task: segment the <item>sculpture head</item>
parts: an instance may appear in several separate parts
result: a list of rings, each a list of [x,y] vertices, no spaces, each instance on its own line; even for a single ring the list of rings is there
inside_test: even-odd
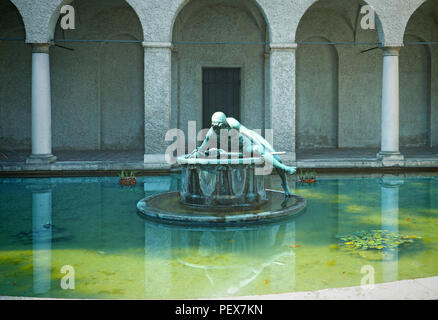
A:
[[[226,115],[222,112],[216,112],[212,115],[212,119],[211,120],[213,129],[223,129],[227,127],[227,120]]]

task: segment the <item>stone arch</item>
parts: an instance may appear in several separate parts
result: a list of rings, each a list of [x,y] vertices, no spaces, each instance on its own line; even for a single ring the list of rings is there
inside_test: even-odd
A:
[[[5,41],[0,41],[0,150],[6,151],[11,150],[29,150],[31,147],[31,79],[31,47],[25,44],[24,40],[26,32],[23,19],[18,9],[12,1],[7,0],[0,2],[0,38],[10,39]]]
[[[381,30],[379,32],[381,42],[383,47],[399,46],[403,43],[404,31],[411,16],[426,0],[393,1],[389,0],[384,1],[378,0],[366,0],[378,14],[379,20],[379,26],[381,26]]]
[[[47,29],[47,34],[46,38],[50,40],[53,39],[56,27],[59,22],[60,14],[60,9],[65,5],[72,4],[74,0],[44,0],[47,1],[51,1],[52,4],[49,6],[44,6],[49,9]],[[143,29],[141,14],[139,14],[139,10],[137,1],[133,0],[122,0],[128,4],[135,13]],[[23,1],[21,0],[12,0],[15,1]],[[29,39],[28,42],[32,42]]]
[[[205,1],[191,0],[179,13],[175,20],[172,41],[173,45],[172,66],[172,125],[187,131],[188,121],[197,121],[197,131],[203,127],[204,106],[203,101],[203,68],[230,68],[239,69],[240,75],[240,97],[236,98],[240,103],[240,114],[242,122],[250,128],[259,129],[264,129],[265,119],[265,85],[266,73],[264,56],[268,34],[266,21],[253,0],[243,1],[238,2],[226,0]]]
[[[60,150],[144,150],[144,61],[141,43],[143,35],[141,23],[136,13],[126,0],[112,0],[104,3],[76,0],[74,4],[77,22],[75,30],[63,30],[57,25],[55,36],[59,44],[75,50],[71,51],[56,47],[51,49],[52,71],[52,114],[53,148]],[[128,41],[132,42],[68,42],[70,39]],[[66,42],[59,42],[63,38]]]
[[[60,13],[60,8],[65,4],[71,3],[74,0],[43,0],[30,2],[26,0],[10,0],[18,9],[23,19],[24,24],[26,28],[26,42],[31,43],[49,43],[52,39],[55,26]]]
[[[259,0],[245,0],[237,2],[235,1],[228,1],[221,1],[222,3],[233,4],[238,6],[241,8],[248,8],[248,4],[253,5],[257,8],[258,12],[262,15],[266,24],[267,34],[267,39],[271,39],[271,29],[268,17],[267,16],[262,5]],[[182,0],[172,16],[169,29],[169,33],[168,38],[171,42],[174,38],[173,34],[175,29],[175,25],[177,20],[180,15],[181,11],[191,2],[196,1],[197,0]],[[214,2],[216,1],[211,1]]]
[[[324,7],[327,11],[325,12],[328,14],[330,13],[338,15],[340,19],[344,19],[353,34],[353,40],[354,38],[355,28],[358,21],[349,21],[345,18],[345,14],[352,10],[356,10],[354,4],[359,5],[368,5],[372,7],[375,12],[376,16],[376,27],[378,34],[380,43],[385,43],[385,36],[381,20],[379,11],[374,4],[372,0],[357,0],[352,4],[350,1],[349,5],[345,5],[348,0],[314,0],[312,1],[308,1],[306,6],[302,8],[301,13],[298,18],[298,22],[296,27],[294,30],[294,39],[297,39],[299,37],[298,32],[303,19],[308,15],[309,10],[316,8],[320,8]],[[335,5],[342,9],[342,12],[334,12],[332,6]],[[355,12],[353,16],[357,17],[357,12]]]
[[[380,50],[372,50],[365,53],[361,52],[379,45],[379,36],[377,30],[361,30],[360,25],[359,8],[367,2],[357,0],[349,6],[344,6],[345,0],[337,0],[333,1],[321,0],[308,9],[301,19],[296,32],[296,40],[298,44],[297,61],[297,117],[296,128],[298,148],[315,148],[328,147],[332,148],[373,147],[378,147],[380,143],[381,65],[382,56]],[[315,89],[324,88],[331,92],[329,101],[325,98],[327,91],[323,94],[318,90],[308,93],[309,99],[303,98],[306,83],[302,80],[312,76],[312,69],[319,70],[320,77],[315,76],[313,81]],[[325,110],[333,110],[330,119],[336,123],[323,123],[321,119],[312,114],[312,107],[317,104],[331,106]],[[308,130],[309,135],[304,134],[303,123],[298,122],[308,117],[307,123],[314,117],[316,129]],[[309,57],[322,54],[325,58],[321,57],[307,62],[308,67],[301,64],[305,59],[303,55],[306,51]],[[330,71],[332,84],[327,84],[328,71]],[[318,132],[321,139],[311,136],[311,132]],[[343,43],[335,46],[326,42]],[[361,44],[354,45],[348,44],[354,41]]]

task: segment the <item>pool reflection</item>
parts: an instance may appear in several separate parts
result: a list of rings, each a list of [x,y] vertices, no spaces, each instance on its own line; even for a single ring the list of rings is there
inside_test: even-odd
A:
[[[70,260],[64,261],[61,255],[70,249],[79,250],[78,261],[86,256],[82,252],[92,252],[97,262],[112,256],[121,256],[117,262],[123,265],[127,250],[136,249],[132,267],[138,274],[132,276],[133,281],[144,289],[134,297],[143,298],[167,298],[220,297],[285,292],[335,286],[343,275],[327,280],[327,284],[321,285],[324,275],[315,275],[315,271],[325,275],[347,271],[353,275],[347,285],[360,285],[360,267],[369,264],[375,266],[376,278],[381,282],[393,281],[406,278],[409,267],[415,262],[401,261],[405,249],[391,251],[387,259],[368,260],[358,256],[349,259],[345,270],[330,268],[331,255],[336,256],[343,255],[329,246],[340,243],[337,237],[362,230],[387,230],[391,232],[409,233],[418,228],[417,235],[434,237],[426,223],[411,224],[412,220],[435,222],[438,205],[438,181],[434,179],[403,179],[386,176],[380,179],[338,179],[322,180],[314,186],[296,185],[297,193],[307,198],[308,204],[304,215],[272,223],[232,228],[186,227],[164,224],[140,218],[135,212],[135,202],[143,196],[177,189],[178,180],[173,177],[145,177],[142,184],[130,191],[114,186],[114,181],[86,180],[72,187],[69,183],[58,184],[39,182],[36,178],[26,185],[27,193],[31,194],[32,230],[32,286],[34,295],[69,297],[53,281],[53,272],[58,273],[63,264],[70,264]],[[72,188],[77,188],[84,193],[64,201],[65,195],[71,193]],[[428,266],[435,263],[422,253],[420,262]],[[277,188],[274,180],[270,188]],[[112,297],[125,297],[116,293]],[[89,199],[97,199],[91,205]],[[77,295],[81,289],[79,280]],[[105,281],[97,276],[96,281]],[[132,203],[132,209],[125,208]],[[8,217],[2,211],[2,218]],[[5,241],[1,246],[7,249]],[[78,270],[77,277],[83,276]],[[310,259],[313,264],[312,269],[309,264]],[[88,268],[85,260],[83,268]],[[99,295],[99,291],[89,294]]]
[[[43,294],[50,291],[51,281],[51,264],[52,232],[52,186],[49,184],[34,184],[26,186],[32,193],[32,231],[33,253],[33,290],[35,294]]]
[[[145,259],[146,289],[149,296],[153,296],[155,291],[160,291],[162,295],[174,297],[173,286],[180,287],[181,283],[186,281],[187,291],[193,289],[192,296],[213,295],[217,297],[232,295],[237,295],[242,292],[255,281],[264,282],[270,272],[281,272],[283,285],[286,290],[293,290],[295,286],[295,253],[293,248],[295,244],[295,221],[284,221],[280,223],[272,223],[268,225],[260,225],[247,228],[191,228],[154,223],[150,221],[145,221]],[[197,283],[191,283],[187,277],[176,278],[175,274],[191,276]],[[158,283],[167,283],[167,288],[157,288]],[[159,282],[156,274],[150,270],[159,270]],[[170,262],[175,263],[163,263],[163,260]],[[157,247],[157,238],[160,242]],[[260,279],[262,273],[264,278]]]

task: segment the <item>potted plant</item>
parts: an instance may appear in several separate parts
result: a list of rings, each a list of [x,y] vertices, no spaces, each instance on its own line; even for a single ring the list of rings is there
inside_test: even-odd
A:
[[[134,186],[136,185],[136,181],[135,172],[133,171],[130,172],[122,170],[120,174],[119,173],[120,183],[121,185],[130,186]]]
[[[316,172],[314,171],[308,171],[304,172],[301,170],[300,169],[299,177],[301,182],[304,183],[315,183],[316,179]]]

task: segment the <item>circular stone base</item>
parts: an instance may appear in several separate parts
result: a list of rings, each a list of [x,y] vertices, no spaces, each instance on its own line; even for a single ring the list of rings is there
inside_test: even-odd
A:
[[[306,199],[296,195],[286,198],[283,192],[271,190],[266,190],[266,194],[268,199],[267,203],[257,208],[243,210],[230,207],[230,211],[216,210],[212,207],[210,211],[199,210],[182,205],[179,201],[180,197],[179,192],[170,192],[154,195],[139,201],[137,205],[138,212],[143,216],[169,222],[200,223],[202,224],[209,223],[221,224],[251,222],[261,222],[270,219],[298,214],[306,205]]]

